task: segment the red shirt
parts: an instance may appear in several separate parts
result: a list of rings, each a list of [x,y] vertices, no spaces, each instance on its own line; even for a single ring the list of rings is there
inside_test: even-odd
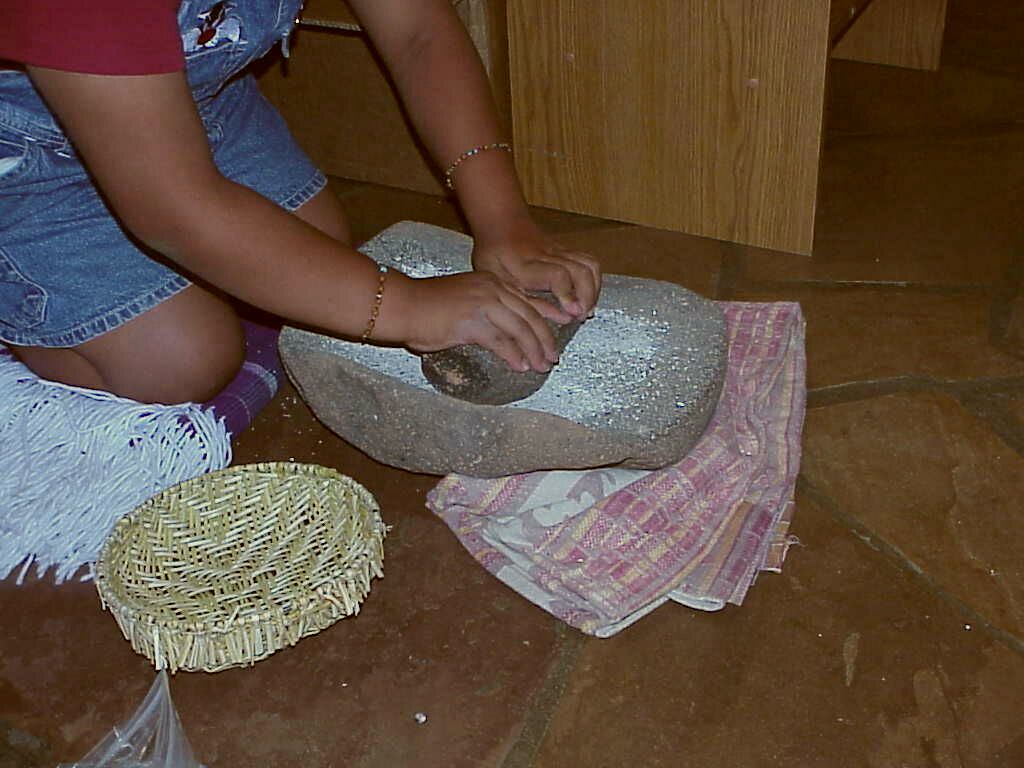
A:
[[[184,68],[184,58],[177,20],[178,0],[15,0],[0,0],[0,59],[48,68],[84,73],[114,75],[135,75],[174,72]]]

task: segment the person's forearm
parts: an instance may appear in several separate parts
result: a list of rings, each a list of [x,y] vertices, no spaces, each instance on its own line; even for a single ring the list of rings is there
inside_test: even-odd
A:
[[[315,326],[333,334],[362,338],[372,328],[371,340],[400,343],[416,351],[433,351],[457,344],[476,343],[489,348],[518,370],[546,370],[557,356],[551,331],[524,296],[509,288],[493,273],[474,272],[433,280],[413,280],[396,271],[381,274],[372,261],[221,174],[212,159],[206,135],[183,72],[138,76],[93,75],[30,67],[32,79],[62,123],[122,225],[144,243],[225,292],[300,324]]]
[[[373,261],[327,236],[243,186],[225,180],[205,186],[188,204],[166,209],[163,221],[142,228],[148,244],[191,272],[237,298],[298,323],[314,326],[338,335],[359,338],[368,324],[379,282],[379,273]],[[411,280],[394,270],[387,275],[385,295],[373,334],[376,341],[401,342],[407,338],[405,302],[410,301]]]
[[[247,188],[226,179],[213,164],[208,143],[183,72],[146,76],[100,76],[30,67],[34,83],[57,114],[121,223],[138,239],[225,292],[295,322],[313,325],[336,334],[361,336],[372,311],[379,278],[374,264],[357,252],[328,237]],[[405,341],[405,318],[412,281],[396,273],[388,277],[387,293],[373,337],[382,341]]]
[[[417,131],[440,169],[444,169],[464,152],[478,146],[505,140],[495,110],[488,80],[477,52],[460,20],[445,2],[439,5],[445,11],[435,10],[430,23],[421,23],[422,31],[411,44],[399,46],[386,39],[381,43],[394,46],[397,52],[382,51],[398,90]],[[510,153],[494,150],[479,153],[461,164],[455,172],[456,191],[473,233],[479,239],[499,238],[511,226],[520,226],[530,221]]]

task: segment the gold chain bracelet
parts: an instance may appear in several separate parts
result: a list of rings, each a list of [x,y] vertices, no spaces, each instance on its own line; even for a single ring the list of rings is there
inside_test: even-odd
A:
[[[367,325],[361,337],[364,342],[370,339],[372,333],[380,313],[389,268],[384,265],[378,265],[378,283],[376,292]]]

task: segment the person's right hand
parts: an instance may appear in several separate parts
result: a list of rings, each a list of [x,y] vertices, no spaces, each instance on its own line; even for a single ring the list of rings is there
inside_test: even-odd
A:
[[[450,276],[411,280],[404,286],[408,290],[406,346],[415,352],[432,352],[464,344],[475,344],[485,347],[503,359],[513,370],[524,372],[531,369],[546,372],[558,359],[557,346],[549,326],[521,291],[504,283],[489,272],[468,272]]]

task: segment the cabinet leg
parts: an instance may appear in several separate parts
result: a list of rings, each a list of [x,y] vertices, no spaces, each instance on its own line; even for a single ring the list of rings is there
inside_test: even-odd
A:
[[[874,0],[835,46],[832,53],[833,57],[858,61],[927,70],[938,70],[945,23],[947,0]]]

